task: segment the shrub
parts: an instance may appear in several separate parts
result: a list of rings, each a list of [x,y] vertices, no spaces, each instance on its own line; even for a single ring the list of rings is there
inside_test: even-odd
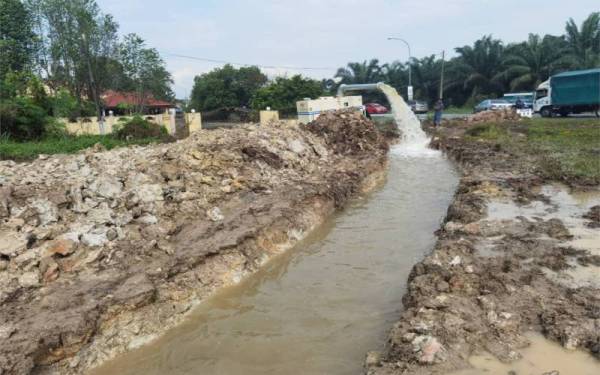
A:
[[[159,125],[146,120],[136,114],[132,119],[125,121],[121,124],[120,124],[115,132],[115,135],[118,139],[125,140],[145,139],[152,138],[163,140],[167,140],[171,138],[165,128]]]
[[[8,99],[0,101],[0,135],[5,136],[19,140],[23,140],[38,139],[44,135],[46,128],[50,123],[50,120],[45,109],[35,104],[32,99],[23,97],[19,97],[12,99]]]

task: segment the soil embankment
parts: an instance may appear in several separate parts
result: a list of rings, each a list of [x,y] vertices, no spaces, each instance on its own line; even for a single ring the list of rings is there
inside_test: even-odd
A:
[[[372,185],[385,173],[388,145],[371,122],[356,114],[340,112],[323,116],[308,127],[271,126],[267,127],[246,126],[236,129],[201,132],[175,144],[120,149],[107,152],[92,150],[73,156],[44,157],[26,165],[0,161],[0,374],[55,373],[80,373],[118,354],[145,343],[179,322],[189,309],[221,287],[235,283],[256,270],[271,257],[289,248],[361,189]]]
[[[456,162],[462,174],[461,181],[442,228],[438,231],[438,241],[432,253],[414,267],[410,276],[408,290],[403,299],[404,311],[392,330],[383,353],[371,352],[367,357],[367,373],[372,374],[444,374],[470,367],[469,358],[476,353],[488,352],[501,361],[509,362],[520,358],[522,349],[529,345],[527,332],[539,332],[568,349],[582,349],[600,359],[600,234],[598,224],[600,193],[593,167],[597,162],[597,143],[586,151],[590,137],[577,135],[598,132],[597,124],[541,124],[531,120],[525,125],[510,119],[504,123],[483,126],[465,122],[453,122],[433,131],[433,146],[442,150]],[[565,152],[565,157],[549,160],[550,153],[538,152],[535,147],[556,147],[559,156],[561,147],[573,147],[576,152]],[[530,144],[539,134],[543,142]],[[580,158],[577,163],[569,164],[574,158]],[[573,143],[580,139],[581,147]],[[559,132],[555,140],[551,135]]]

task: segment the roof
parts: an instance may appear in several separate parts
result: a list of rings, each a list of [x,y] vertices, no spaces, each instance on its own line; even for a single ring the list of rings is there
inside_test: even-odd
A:
[[[598,73],[600,74],[600,68],[595,68],[593,69],[571,71],[560,73],[553,76],[554,77],[565,77],[572,76],[589,74]]]
[[[145,98],[141,98],[138,94],[129,92],[130,93],[125,92],[107,91],[101,97],[102,101],[103,101],[106,108],[115,108],[122,104],[129,105],[138,105],[142,103],[148,107],[157,107],[168,108],[175,107],[175,105],[169,102],[161,100],[156,99],[151,95],[146,95]]]

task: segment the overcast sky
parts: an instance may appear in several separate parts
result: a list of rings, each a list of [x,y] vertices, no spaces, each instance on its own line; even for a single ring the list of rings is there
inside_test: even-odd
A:
[[[178,54],[243,63],[285,67],[329,68],[321,70],[262,69],[269,75],[301,73],[316,78],[332,77],[337,67],[343,66],[348,62],[377,58],[383,62],[408,59],[407,47],[399,42],[385,40],[389,36],[401,37],[411,43],[413,57],[421,57],[446,50],[452,56],[454,47],[469,44],[485,34],[490,34],[507,42],[523,41],[529,33],[550,34],[562,34],[568,17],[574,18],[578,24],[592,12],[600,10],[600,0],[346,0],[97,0],[103,11],[113,15],[119,23],[121,34],[135,32],[160,51],[174,77],[177,97],[181,98],[189,96],[195,75],[208,71],[220,65],[175,57],[168,54]]]

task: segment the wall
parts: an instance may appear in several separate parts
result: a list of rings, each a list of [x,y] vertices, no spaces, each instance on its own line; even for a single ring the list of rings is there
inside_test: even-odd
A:
[[[260,116],[260,123],[261,125],[265,125],[270,123],[279,121],[279,113],[278,111],[266,110],[261,110],[259,114]]]
[[[65,118],[60,118],[57,120],[65,125],[67,132],[78,135],[91,134],[97,135],[102,134],[108,134],[112,133],[116,125],[118,125],[121,119],[130,119],[132,116],[107,116],[102,127],[97,117],[78,118],[76,122],[71,122]],[[174,114],[165,113],[157,115],[145,115],[141,117],[165,127],[171,135],[177,135],[176,123]],[[201,113],[184,113],[185,123],[190,133],[198,131],[202,128],[201,117]]]

